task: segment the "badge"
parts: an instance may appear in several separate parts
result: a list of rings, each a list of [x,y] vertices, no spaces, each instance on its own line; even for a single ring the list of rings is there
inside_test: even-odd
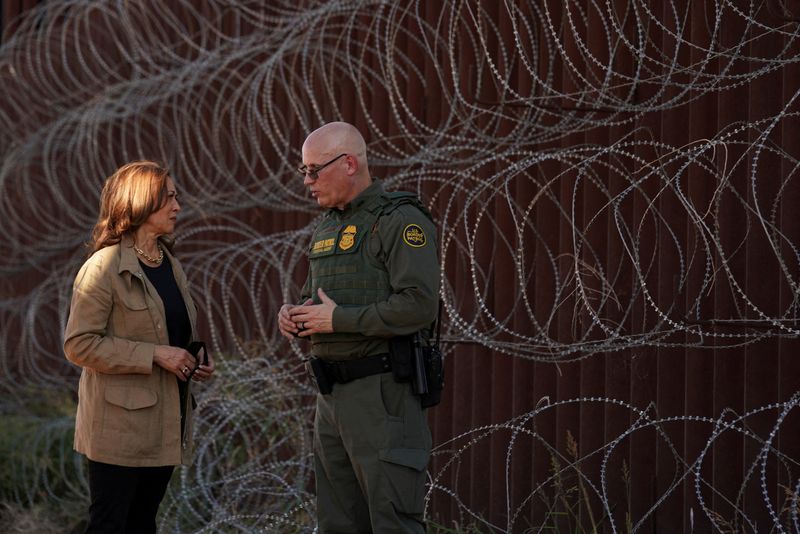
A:
[[[427,241],[423,230],[418,224],[408,224],[403,232],[403,241],[408,245],[415,248],[424,247]]]
[[[339,244],[339,248],[342,250],[347,250],[351,248],[354,244],[355,240],[355,236],[357,229],[355,225],[348,225],[344,230],[341,238]]]

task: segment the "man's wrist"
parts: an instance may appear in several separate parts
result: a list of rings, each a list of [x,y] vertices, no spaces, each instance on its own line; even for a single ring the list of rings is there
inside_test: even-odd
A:
[[[356,315],[353,310],[350,310],[341,306],[337,306],[333,309],[331,321],[332,328],[334,332],[352,332],[357,330],[356,319]]]

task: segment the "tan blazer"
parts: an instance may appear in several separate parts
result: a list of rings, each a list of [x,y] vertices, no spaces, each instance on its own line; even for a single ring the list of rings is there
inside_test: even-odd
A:
[[[65,333],[64,351],[69,360],[83,368],[79,386],[74,448],[94,461],[126,466],[160,466],[192,463],[192,397],[190,384],[187,396],[185,430],[181,437],[179,389],[176,376],[153,363],[155,344],[169,345],[164,308],[158,293],[140,267],[129,237],[120,243],[97,251],[83,265],[75,279],[68,322]],[[177,284],[187,306],[192,332],[196,332],[196,308],[189,292],[186,277],[178,262],[165,249],[165,258],[171,261]]]

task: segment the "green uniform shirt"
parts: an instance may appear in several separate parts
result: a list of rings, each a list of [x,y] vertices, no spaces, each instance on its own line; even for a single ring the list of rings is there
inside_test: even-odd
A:
[[[320,287],[338,304],[333,313],[333,333],[311,336],[313,355],[330,360],[346,360],[388,352],[388,338],[412,333],[428,328],[437,316],[440,269],[437,253],[436,230],[432,221],[416,204],[413,196],[386,192],[380,182],[375,181],[342,210],[331,208],[315,230],[309,250],[310,265],[307,279],[302,291],[303,302],[309,297],[319,304],[316,288]]]

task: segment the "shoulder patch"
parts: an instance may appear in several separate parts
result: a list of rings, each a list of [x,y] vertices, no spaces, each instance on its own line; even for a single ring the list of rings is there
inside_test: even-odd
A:
[[[402,234],[403,240],[409,246],[416,248],[420,248],[426,245],[427,239],[422,228],[418,225],[413,223],[406,226]]]

